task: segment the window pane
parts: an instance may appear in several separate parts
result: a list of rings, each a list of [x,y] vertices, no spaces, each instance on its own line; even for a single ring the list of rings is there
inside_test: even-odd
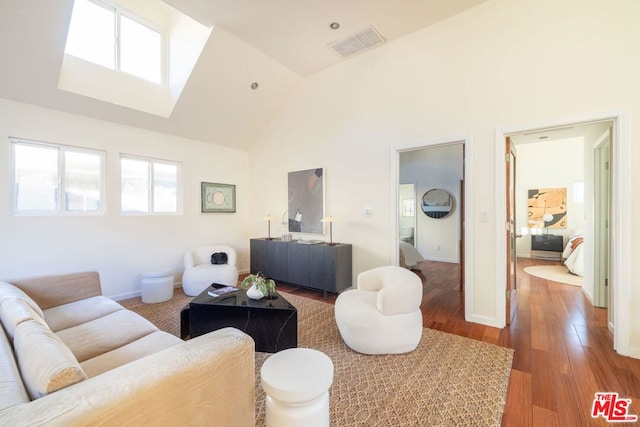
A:
[[[15,160],[15,212],[22,212],[28,211],[35,212],[56,212],[58,208],[58,148],[38,147],[20,144],[14,144]]]
[[[120,70],[134,75],[158,84],[161,84],[161,34],[125,16],[120,15]]]
[[[153,200],[154,206],[153,211],[157,213],[177,213],[177,176],[178,169],[176,165],[160,163],[154,163],[153,168],[153,175],[154,179],[153,186]]]
[[[65,178],[64,182],[65,194],[65,210],[72,212],[96,212],[101,210],[101,192],[102,160],[100,155],[80,152],[66,151],[64,154],[65,163],[64,164]]]
[[[65,49],[65,53],[69,54],[108,68],[115,69],[115,11],[101,6],[86,0],[75,0]]]
[[[121,158],[121,212],[132,212],[149,213],[149,161],[143,160]]]

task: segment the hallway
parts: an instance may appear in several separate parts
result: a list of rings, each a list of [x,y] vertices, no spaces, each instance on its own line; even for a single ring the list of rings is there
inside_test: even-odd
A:
[[[527,266],[555,262],[518,259],[518,308],[515,321],[507,328],[501,330],[464,321],[463,297],[459,290],[459,268],[457,264],[425,262],[422,271],[425,282],[425,294],[422,306],[424,326],[512,348],[515,352],[502,426],[576,426],[609,425],[603,418],[593,419],[590,413],[595,392],[618,392],[620,397],[632,400],[630,414],[640,414],[640,360],[620,356],[613,351],[612,334],[607,330],[607,309],[594,308],[578,287],[561,284],[528,275],[522,269]]]

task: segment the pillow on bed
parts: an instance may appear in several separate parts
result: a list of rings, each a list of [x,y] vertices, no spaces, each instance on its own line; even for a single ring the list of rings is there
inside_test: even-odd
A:
[[[582,237],[575,237],[577,238],[573,238],[569,243],[571,245],[571,249],[574,250],[575,250],[576,247],[583,243],[584,238]]]

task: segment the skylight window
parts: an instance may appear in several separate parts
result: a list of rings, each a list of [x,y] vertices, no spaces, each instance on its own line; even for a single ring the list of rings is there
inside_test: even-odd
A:
[[[163,117],[170,117],[203,50],[212,33],[212,28],[203,25],[160,0],[75,0],[71,13],[67,39],[58,81],[58,89],[123,107]]]
[[[161,84],[161,57],[162,47],[161,42],[162,38],[160,33],[133,20],[125,16],[120,16],[120,68],[121,70],[153,82]]]
[[[90,0],[75,0],[65,49],[65,53],[107,68],[128,73],[157,84],[162,84],[163,53],[162,34],[149,26],[141,23],[140,19],[122,11],[118,8]]]
[[[109,9],[86,0],[75,0],[72,18],[70,25],[65,52],[75,56],[108,68],[115,69],[115,9]]]

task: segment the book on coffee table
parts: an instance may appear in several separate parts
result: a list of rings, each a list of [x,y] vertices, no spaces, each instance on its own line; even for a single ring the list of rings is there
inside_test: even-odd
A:
[[[231,286],[224,286],[217,288],[215,287],[208,291],[208,295],[212,297],[217,297],[231,293],[241,290],[239,288]]]

